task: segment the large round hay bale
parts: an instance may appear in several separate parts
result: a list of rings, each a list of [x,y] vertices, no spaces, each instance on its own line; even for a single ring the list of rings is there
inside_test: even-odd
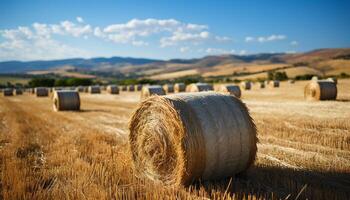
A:
[[[242,89],[246,90],[250,90],[252,86],[252,83],[249,81],[243,81],[243,83],[242,81],[240,85]]]
[[[214,90],[212,85],[205,83],[195,83],[188,85],[186,88],[186,92],[199,92],[208,91],[212,91]]]
[[[255,125],[246,107],[239,99],[229,95],[224,95],[213,92],[202,92],[198,93],[182,93],[163,96],[157,96],[151,97],[142,102],[133,115],[129,124],[130,133],[129,140],[135,169],[139,176],[146,177],[153,180],[160,181],[168,185],[172,185],[189,184],[194,181],[199,180],[215,180],[233,176],[238,173],[245,171],[254,161],[257,149],[256,145],[257,141]]]
[[[186,88],[186,85],[183,83],[176,83],[174,86],[174,92],[177,93],[181,92],[185,92]]]
[[[143,84],[138,84],[137,86],[136,84],[136,89],[137,91],[141,91],[143,86],[141,85]]]
[[[220,85],[217,89],[218,92],[224,93],[228,93],[228,94],[236,96],[238,98],[242,97],[241,96],[241,90],[239,86],[235,85]]]
[[[48,96],[49,92],[47,88],[45,87],[36,87],[35,89],[35,93],[37,97],[44,97]]]
[[[175,92],[174,91],[174,85],[172,84],[167,84],[163,85],[163,88],[166,93],[166,94],[171,93]]]
[[[80,99],[79,92],[75,91],[69,91],[65,90],[67,91],[55,91],[53,95],[53,109],[56,111],[75,110],[80,110]]]
[[[132,92],[135,91],[135,86],[133,85],[128,85],[127,89],[128,87],[128,91]]]
[[[90,94],[100,94],[101,92],[100,86],[89,86],[88,91]]]
[[[280,82],[278,80],[274,80],[269,82],[269,87],[271,88],[275,88],[280,86]]]
[[[116,85],[108,85],[107,88],[107,92],[111,94],[119,94],[119,87]]]
[[[337,78],[333,77],[331,77],[326,80],[331,81],[335,83],[336,85],[337,83]]]
[[[18,95],[22,95],[23,94],[23,90],[20,88],[16,88],[15,90],[15,94]]]
[[[3,90],[3,95],[6,96],[13,96],[13,89],[11,88],[6,88],[4,89]]]
[[[306,100],[335,100],[337,96],[337,86],[334,82],[325,80],[321,80],[317,81],[312,81],[308,83],[305,87],[304,92],[304,96]]]
[[[142,88],[141,95],[141,99],[144,99],[149,97],[153,95],[164,95],[166,94],[163,88],[159,85],[155,85],[151,86],[145,86]]]

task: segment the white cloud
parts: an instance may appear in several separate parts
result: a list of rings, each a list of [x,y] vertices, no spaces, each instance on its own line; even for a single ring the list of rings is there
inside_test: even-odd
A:
[[[191,49],[188,47],[181,47],[180,50],[181,53],[184,53],[189,51]]]
[[[245,38],[246,43],[247,42],[251,42],[255,40],[255,39],[256,38],[252,37],[249,36]]]
[[[77,22],[81,23],[85,23],[84,22],[83,18],[78,16],[79,17],[76,17]]]
[[[62,29],[64,34],[69,34],[75,37],[80,37],[80,36],[88,34],[93,32],[91,26],[89,25],[76,25],[75,23],[68,21],[64,21],[60,23]]]
[[[288,37],[284,35],[278,35],[272,34],[274,35],[266,36],[254,37],[248,36],[245,38],[245,42],[258,42],[262,43],[275,41],[284,40]]]
[[[292,46],[298,46],[300,44],[296,41],[293,41],[289,44]]]
[[[232,49],[230,50],[223,49],[217,48],[207,48],[205,52],[209,54],[234,54],[236,51]]]

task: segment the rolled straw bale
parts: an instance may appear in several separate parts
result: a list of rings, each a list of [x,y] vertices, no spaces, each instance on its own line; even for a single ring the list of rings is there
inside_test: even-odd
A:
[[[205,83],[195,83],[188,85],[186,88],[186,92],[199,92],[208,91],[212,91],[214,90],[212,85]]]
[[[336,85],[337,83],[337,78],[331,77],[326,80],[331,81],[333,81]]]
[[[125,85],[121,86],[121,91],[127,91],[127,87],[128,86]]]
[[[235,85],[220,85],[217,89],[218,92],[226,93],[230,93],[228,94],[233,95],[237,97],[238,98],[242,97],[241,96],[241,91],[239,86]]]
[[[18,95],[22,95],[23,94],[23,90],[20,88],[16,88],[15,90],[15,94]]]
[[[77,88],[76,86],[76,91],[79,92],[84,92],[84,87],[82,86],[78,86]]]
[[[107,88],[104,84],[103,87],[102,85],[100,89],[103,91],[106,91],[107,89]]]
[[[136,87],[137,91],[141,91],[143,86],[141,85],[143,84],[138,84]]]
[[[135,86],[133,85],[128,85],[128,91],[135,91]]]
[[[176,83],[174,86],[174,91],[175,93],[184,92],[186,89],[186,85],[183,83]]]
[[[6,96],[13,96],[13,89],[11,88],[5,88],[3,91],[3,95]]]
[[[89,86],[89,89],[88,90],[90,94],[97,94],[101,93],[100,86]]]
[[[141,99],[144,99],[149,97],[153,95],[164,95],[166,94],[163,88],[159,85],[155,85],[151,86],[145,86],[142,88],[141,95]]]
[[[280,82],[278,80],[274,80],[269,82],[269,87],[271,88],[275,88],[280,86]]]
[[[171,93],[175,92],[174,91],[174,85],[172,84],[167,84],[163,85],[163,88],[166,93],[166,94]]]
[[[107,92],[111,94],[119,94],[119,87],[116,85],[108,85],[107,88]]]
[[[79,92],[75,91],[70,91],[64,90],[66,91],[55,91],[53,95],[53,107],[54,111],[75,110],[80,110],[80,99]]]
[[[257,87],[260,88],[265,88],[265,83],[263,82],[257,82]]]
[[[242,83],[240,84],[242,89],[246,90],[250,90],[252,86],[252,85],[250,81],[242,81],[244,82],[240,82]]]
[[[318,81],[310,81],[305,87],[304,92],[304,96],[306,100],[335,100],[337,96],[337,86],[334,82],[326,80],[320,80]]]
[[[48,96],[49,92],[47,88],[45,87],[36,87],[35,89],[35,93],[37,97],[44,97]]]
[[[139,176],[162,182],[168,185],[178,185],[182,184],[187,185],[197,180],[215,180],[233,176],[238,173],[245,171],[254,161],[257,149],[256,145],[257,141],[255,125],[245,105],[239,99],[229,95],[224,95],[213,92],[201,92],[199,93],[182,93],[163,96],[154,96],[143,101],[133,115],[129,124],[129,139],[132,155],[135,170]]]
[[[317,76],[313,76],[311,80],[314,81],[318,81],[318,77]]]

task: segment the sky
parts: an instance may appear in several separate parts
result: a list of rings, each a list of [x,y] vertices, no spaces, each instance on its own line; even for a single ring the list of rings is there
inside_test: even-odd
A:
[[[0,61],[19,60],[25,61],[32,60],[45,60],[81,57],[85,58],[98,57],[110,57],[115,56],[164,59],[181,58],[194,58],[212,55],[232,54],[243,55],[261,53],[293,53],[304,52],[321,48],[343,48],[350,47],[350,1],[334,0],[234,0],[154,0],[150,1],[132,0],[111,0],[107,1],[99,0],[61,0],[57,1],[45,0],[0,0]]]

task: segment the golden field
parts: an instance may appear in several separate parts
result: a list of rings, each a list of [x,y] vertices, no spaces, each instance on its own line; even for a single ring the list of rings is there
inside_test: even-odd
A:
[[[255,85],[251,91],[242,91],[242,100],[248,107],[257,127],[259,141],[256,161],[246,174],[214,182],[199,182],[187,187],[171,187],[135,177],[128,142],[128,121],[140,100],[140,92],[123,92],[119,95],[111,95],[106,93],[93,95],[81,93],[81,112],[53,112],[51,97],[38,98],[29,94],[10,97],[0,97],[0,143],[1,199],[206,199],[350,199],[350,80],[338,80],[338,96],[336,101],[310,102],[303,100],[303,88],[307,83],[302,81],[291,84],[282,81],[280,88],[273,88],[258,89]]]

